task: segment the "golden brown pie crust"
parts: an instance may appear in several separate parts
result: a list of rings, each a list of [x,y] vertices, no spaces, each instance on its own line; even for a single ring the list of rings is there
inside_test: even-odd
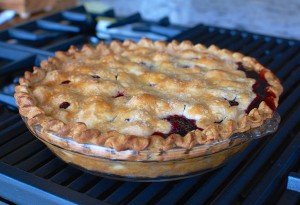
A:
[[[15,99],[18,105],[20,114],[28,119],[29,126],[40,125],[45,133],[52,133],[60,137],[73,138],[76,142],[84,144],[94,144],[116,149],[116,151],[129,150],[139,151],[144,150],[168,150],[176,147],[189,149],[200,144],[208,144],[229,138],[233,133],[243,132],[261,125],[268,118],[272,117],[273,111],[264,101],[247,113],[243,112],[255,97],[255,93],[251,92],[255,80],[245,77],[244,72],[237,69],[237,63],[241,63],[249,69],[259,73],[263,71],[265,80],[270,84],[267,89],[272,91],[275,107],[278,106],[279,97],[283,89],[278,79],[275,75],[252,58],[239,53],[219,48],[213,45],[207,48],[200,44],[193,45],[188,41],[167,43],[160,41],[154,42],[148,39],[143,39],[137,43],[127,40],[123,42],[113,41],[109,46],[101,42],[96,48],[86,45],[80,50],[72,47],[66,52],[56,52],[56,56],[42,62],[40,68],[34,67],[33,72],[25,72],[25,77],[20,79],[20,85],[16,87]],[[166,137],[154,133],[167,133],[171,130],[170,125],[164,118],[169,115],[178,115],[180,114],[196,121],[197,126],[202,128],[190,131],[184,137],[177,134],[171,134]],[[234,95],[238,98],[241,108],[231,107],[222,98]],[[51,142],[51,135],[46,134],[47,140]],[[67,102],[67,109],[61,104]],[[231,94],[237,90],[238,94]],[[133,122],[129,121],[134,118]]]

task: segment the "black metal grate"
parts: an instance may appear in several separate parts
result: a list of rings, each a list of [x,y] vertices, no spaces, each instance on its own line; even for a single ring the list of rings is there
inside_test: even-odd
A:
[[[273,135],[254,141],[239,155],[223,167],[208,174],[178,181],[154,183],[142,183],[126,182],[98,177],[76,169],[63,162],[51,153],[43,144],[30,134],[16,112],[0,104],[0,200],[6,203],[29,204],[34,202],[38,204],[138,204],[224,204],[298,204],[300,200],[299,193],[286,190],[287,177],[291,171],[299,174],[300,150],[300,92],[300,42],[292,40],[275,38],[238,31],[203,25],[199,25],[178,35],[174,39],[181,40],[189,39],[196,43],[202,43],[206,45],[215,44],[221,47],[240,52],[256,58],[262,63],[274,71],[281,80],[285,88],[278,111],[282,118],[281,124],[278,131]],[[50,52],[59,49],[66,49],[69,45],[86,43],[86,35],[76,33],[68,39],[47,45],[39,49],[18,45],[13,45],[3,42],[7,49],[15,49],[19,57],[11,62],[5,62],[0,68],[2,79],[12,78],[16,74],[39,64],[40,60],[46,58],[47,54],[54,55]],[[50,21],[56,18],[65,18],[66,15],[59,14],[44,20]],[[12,59],[5,56],[5,52],[1,52],[1,59]],[[84,12],[77,8],[76,12]],[[72,16],[75,10],[70,10]],[[4,80],[0,85],[4,86]],[[66,12],[69,18],[70,13]]]

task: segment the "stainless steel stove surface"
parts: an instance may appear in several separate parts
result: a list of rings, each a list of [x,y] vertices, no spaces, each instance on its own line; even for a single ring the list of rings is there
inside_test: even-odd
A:
[[[174,25],[170,25],[166,17],[158,22],[150,22],[145,20],[138,14],[123,18],[116,17],[112,9],[97,17],[101,24],[96,27],[96,15],[86,13],[83,7],[77,7],[60,13],[0,32],[0,164],[0,203],[15,204],[163,204],[299,204],[300,140],[300,42],[292,40],[270,37],[234,30],[229,30],[212,26],[200,25],[190,28],[186,28]],[[195,43],[213,44],[252,56],[275,72],[284,85],[284,91],[277,111],[281,115],[282,121],[276,133],[260,140],[255,140],[240,154],[223,167],[207,174],[186,179],[168,182],[147,183],[129,182],[103,178],[86,173],[70,166],[60,160],[29,132],[19,115],[13,103],[13,88],[24,71],[38,65],[41,60],[53,55],[55,50],[65,50],[71,45],[81,46],[86,43],[96,43],[100,40],[124,39],[124,35],[118,35],[120,31],[126,30],[126,38],[138,39],[140,34],[134,34],[135,31],[147,33],[154,38],[163,38],[168,41],[172,39],[181,40],[189,39]]]

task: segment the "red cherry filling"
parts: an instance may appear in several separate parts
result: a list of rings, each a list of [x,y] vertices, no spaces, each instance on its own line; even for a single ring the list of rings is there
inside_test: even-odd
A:
[[[269,109],[275,110],[276,106],[275,105],[274,99],[276,96],[272,91],[267,88],[269,85],[265,78],[265,70],[263,70],[259,73],[249,70],[240,62],[236,64],[238,64],[238,70],[243,70],[246,74],[247,78],[251,78],[256,80],[255,84],[251,87],[256,94],[256,98],[253,100],[245,111],[247,113],[248,113],[254,108],[258,108],[260,103],[263,101],[271,108]]]
[[[163,119],[166,120],[171,123],[171,129],[169,133],[165,134],[164,134],[160,132],[156,132],[152,133],[155,135],[159,135],[165,138],[171,134],[178,134],[182,136],[184,136],[189,132],[196,129],[203,130],[202,128],[197,127],[196,122],[195,120],[189,119],[183,116],[177,115],[172,115],[165,118]]]
[[[116,98],[124,96],[124,93],[119,91],[118,91],[117,95],[113,96],[113,98]]]
[[[68,102],[62,102],[59,106],[59,108],[64,109],[68,108],[70,105],[70,103]]]

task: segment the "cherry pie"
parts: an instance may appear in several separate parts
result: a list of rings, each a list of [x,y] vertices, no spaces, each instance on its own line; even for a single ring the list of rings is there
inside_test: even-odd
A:
[[[57,52],[55,57],[41,63],[41,68],[35,67],[32,73],[26,72],[16,89],[15,97],[21,114],[27,118],[30,126],[40,124],[43,129],[63,137],[71,137],[79,143],[100,145],[113,148],[118,151],[125,150],[132,150],[139,151],[147,149],[169,150],[176,147],[189,148],[199,144],[208,144],[228,138],[234,133],[242,132],[261,125],[265,119],[271,117],[278,104],[278,99],[283,89],[279,81],[272,72],[258,63],[255,59],[214,46],[207,48],[200,44],[194,45],[187,41],[180,43],[175,41],[168,43],[159,41],[153,42],[148,39],[143,39],[137,43],[127,40],[123,42],[114,41],[109,45],[101,43],[95,48],[85,45],[80,51],[73,46],[66,52]]]

